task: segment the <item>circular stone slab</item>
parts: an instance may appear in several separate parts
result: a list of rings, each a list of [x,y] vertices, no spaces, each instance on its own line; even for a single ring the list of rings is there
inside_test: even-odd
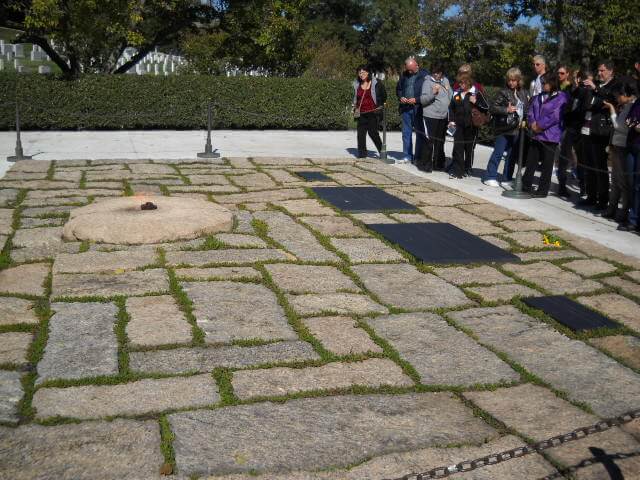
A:
[[[211,202],[197,199],[157,196],[134,196],[132,197],[120,197],[94,203],[71,211],[69,220],[63,227],[63,238],[68,241],[88,240],[99,243],[128,244],[149,244],[193,239],[204,235],[231,230],[233,222],[233,215],[229,210]],[[158,206],[156,210],[141,210],[140,206],[149,200]]]

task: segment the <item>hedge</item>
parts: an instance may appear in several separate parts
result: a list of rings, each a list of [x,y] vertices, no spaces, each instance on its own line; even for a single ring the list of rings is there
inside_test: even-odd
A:
[[[129,75],[86,75],[76,80],[68,81],[50,75],[1,73],[0,78],[0,130],[14,129],[14,98],[19,98],[22,129],[31,129],[200,129],[206,127],[206,105],[210,99],[214,104],[214,129],[280,129],[345,130],[354,126],[349,113],[352,95],[351,84],[346,81],[299,78],[255,77],[222,77],[187,75],[161,77]],[[399,129],[400,121],[395,94],[395,82],[385,82],[388,94],[387,120],[390,130]]]

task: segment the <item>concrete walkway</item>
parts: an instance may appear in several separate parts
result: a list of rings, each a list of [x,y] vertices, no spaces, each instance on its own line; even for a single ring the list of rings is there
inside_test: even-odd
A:
[[[41,160],[104,159],[195,159],[196,153],[204,150],[206,135],[203,131],[163,131],[81,131],[77,132],[55,131],[23,132],[22,141],[25,154]],[[553,196],[544,199],[512,200],[501,196],[502,189],[488,187],[482,184],[478,178],[451,179],[444,173],[436,172],[427,177],[440,183],[477,196],[493,203],[515,210],[563,229],[573,234],[588,238],[622,253],[640,258],[640,237],[632,233],[616,231],[616,222],[606,220],[587,211],[576,209],[573,204]],[[213,132],[212,146],[226,157],[267,156],[294,157],[341,157],[353,155],[356,144],[355,131],[249,131],[222,130]],[[15,132],[0,132],[0,178],[10,166],[6,161],[6,156],[14,154]],[[390,132],[388,136],[388,150],[391,157],[399,157],[402,149],[400,132]],[[476,149],[475,167],[484,170],[492,149],[479,145]],[[398,167],[419,175],[425,175],[408,165]],[[449,156],[453,145],[449,143],[446,150]]]

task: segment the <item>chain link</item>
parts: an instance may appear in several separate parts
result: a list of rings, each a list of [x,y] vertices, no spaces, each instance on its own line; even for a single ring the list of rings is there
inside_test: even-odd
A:
[[[602,432],[614,427],[628,423],[640,417],[640,408],[612,418],[602,420],[590,426],[578,428],[570,432],[552,437],[534,444],[522,446],[509,450],[481,457],[474,460],[466,461],[450,466],[438,467],[422,473],[411,473],[404,476],[386,480],[424,480],[445,478],[457,473],[467,472],[487,466],[493,465],[558,446],[572,441],[579,440],[593,434]]]

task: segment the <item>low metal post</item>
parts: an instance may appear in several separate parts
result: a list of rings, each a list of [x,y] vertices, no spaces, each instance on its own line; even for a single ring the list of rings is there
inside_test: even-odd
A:
[[[27,160],[32,159],[32,156],[28,156],[24,155],[21,141],[20,132],[20,124],[19,105],[17,96],[15,101],[16,109],[16,139],[15,156],[7,156],[7,161],[12,162],[23,160]]]
[[[533,196],[528,192],[523,192],[522,176],[524,145],[524,138],[526,134],[526,122],[522,121],[519,127],[519,141],[518,164],[518,168],[514,188],[513,190],[504,190],[501,196],[517,199],[529,199]]]
[[[211,102],[209,102],[207,112],[207,137],[205,145],[205,151],[196,154],[198,158],[219,158],[220,154],[216,151],[214,151],[212,146],[211,139],[212,117],[212,111]]]

